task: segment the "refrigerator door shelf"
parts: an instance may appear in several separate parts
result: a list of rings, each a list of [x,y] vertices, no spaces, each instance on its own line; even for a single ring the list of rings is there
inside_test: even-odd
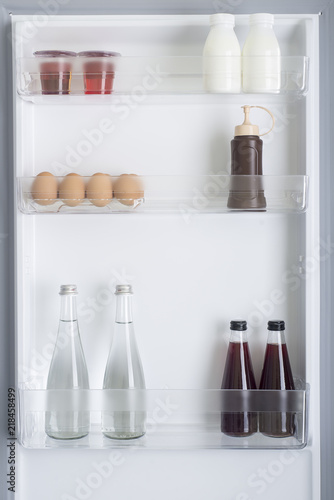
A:
[[[304,175],[270,176],[262,176],[198,175],[185,175],[173,176],[161,175],[157,176],[136,176],[137,191],[118,192],[114,191],[112,199],[106,198],[103,192],[94,192],[95,199],[91,200],[86,197],[76,200],[72,203],[74,195],[61,199],[58,191],[58,196],[45,194],[38,192],[32,194],[35,177],[22,177],[17,179],[19,209],[25,214],[53,213],[58,214],[80,214],[89,213],[94,214],[133,213],[177,213],[182,214],[193,213],[216,213],[257,211],[293,213],[303,213],[307,210],[308,190],[308,177]],[[255,208],[257,196],[265,197],[266,208]],[[111,176],[112,185],[116,187],[119,177]],[[235,209],[227,202],[232,192]],[[57,177],[58,187],[65,177]],[[86,187],[91,177],[83,177]],[[71,205],[77,202],[76,207]]]
[[[19,389],[19,441],[24,447],[41,449],[46,448],[71,448],[75,447],[94,448],[180,449],[221,448],[248,449],[301,449],[307,445],[307,413],[309,394],[309,385],[299,381],[295,386],[299,388],[293,391],[193,390],[79,390],[41,390]],[[244,416],[247,412],[270,415],[272,419],[288,416],[292,414],[294,431],[293,435],[282,437],[269,437],[258,432],[248,437],[233,437],[223,434],[220,429],[221,413],[237,413]],[[91,429],[89,435],[79,440],[60,440],[49,438],[45,432],[45,416],[48,411],[56,419],[57,412],[86,412],[90,413]],[[101,413],[111,414],[115,412],[124,412],[139,413],[146,416],[146,434],[139,439],[117,440],[104,437],[101,431]]]
[[[216,92],[209,92],[205,87],[205,77],[220,76],[220,72],[212,68],[220,67],[225,68],[232,64],[227,56],[217,56],[204,59],[200,56],[181,56],[141,57],[124,56],[108,58],[83,58],[79,57],[55,58],[19,58],[17,64],[17,91],[21,97],[32,102],[49,104],[53,102],[67,104],[77,102],[69,96],[84,96],[83,102],[88,104],[92,101],[100,103],[107,99],[109,103],[113,104],[112,94],[129,94],[140,92],[144,95],[159,94],[207,94]],[[309,58],[305,56],[281,56],[281,66],[280,89],[271,95],[284,95],[296,98],[305,96],[308,90]],[[253,55],[251,64],[261,65],[260,57]],[[242,67],[242,62],[238,56],[237,66]],[[95,69],[89,69],[88,63],[93,68],[101,68],[101,73]],[[51,69],[47,73],[45,69],[49,64]],[[232,93],[226,92],[227,98]],[[110,60],[108,68],[106,60]],[[228,77],[236,76],[232,74]]]

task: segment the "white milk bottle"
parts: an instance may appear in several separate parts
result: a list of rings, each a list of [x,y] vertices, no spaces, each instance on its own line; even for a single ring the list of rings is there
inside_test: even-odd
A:
[[[281,69],[280,48],[273,29],[274,17],[272,14],[264,13],[250,15],[250,29],[242,51],[242,84],[244,92],[254,93],[265,92],[275,93],[279,92],[281,83]]]
[[[210,16],[210,23],[211,29],[204,46],[203,55],[203,65],[204,87],[206,91],[216,93],[239,93],[241,89],[241,52],[239,43],[236,35],[234,31],[235,20],[233,15],[229,14],[215,14]]]

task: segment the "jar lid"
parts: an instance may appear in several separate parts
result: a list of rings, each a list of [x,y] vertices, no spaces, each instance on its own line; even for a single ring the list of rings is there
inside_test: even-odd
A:
[[[230,25],[234,27],[235,25],[235,19],[234,15],[230,14],[222,13],[218,13],[216,14],[210,15],[210,25],[213,26],[219,24],[226,24]]]
[[[117,52],[101,51],[81,51],[83,52],[79,52],[78,55],[80,57],[106,57],[121,56],[121,54]]]
[[[44,50],[42,51],[35,51],[33,55],[37,57],[76,57],[78,53],[70,51],[50,50]]]

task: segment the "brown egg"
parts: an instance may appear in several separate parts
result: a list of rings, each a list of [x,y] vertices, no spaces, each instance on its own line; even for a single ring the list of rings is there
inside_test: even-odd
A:
[[[112,181],[110,176],[106,174],[100,173],[95,173],[89,180],[86,191],[86,196],[95,206],[100,207],[104,207],[109,203],[113,196],[112,185]]]
[[[121,203],[128,206],[133,206],[135,203],[135,201],[144,197],[144,191],[141,179],[137,175],[133,174],[123,174],[115,181],[114,188],[114,195],[118,200]]]
[[[43,172],[38,174],[33,183],[31,193],[32,197],[35,201],[37,203],[44,206],[53,204],[57,198],[58,188],[58,184],[57,180],[55,176],[48,172]]]
[[[71,173],[66,176],[62,181],[59,188],[59,197],[65,204],[69,206],[74,207],[78,205],[82,202],[85,197],[85,186],[83,178],[79,175],[75,173]]]

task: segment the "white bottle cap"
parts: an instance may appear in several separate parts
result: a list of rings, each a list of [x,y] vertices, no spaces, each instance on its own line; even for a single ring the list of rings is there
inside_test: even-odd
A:
[[[249,19],[250,24],[264,23],[269,24],[274,24],[274,15],[267,13],[258,13],[250,15],[250,21]]]
[[[214,14],[210,16],[210,26],[213,26],[219,24],[228,24],[234,27],[235,25],[235,19],[234,15],[230,14],[222,13],[217,13],[219,14]]]

